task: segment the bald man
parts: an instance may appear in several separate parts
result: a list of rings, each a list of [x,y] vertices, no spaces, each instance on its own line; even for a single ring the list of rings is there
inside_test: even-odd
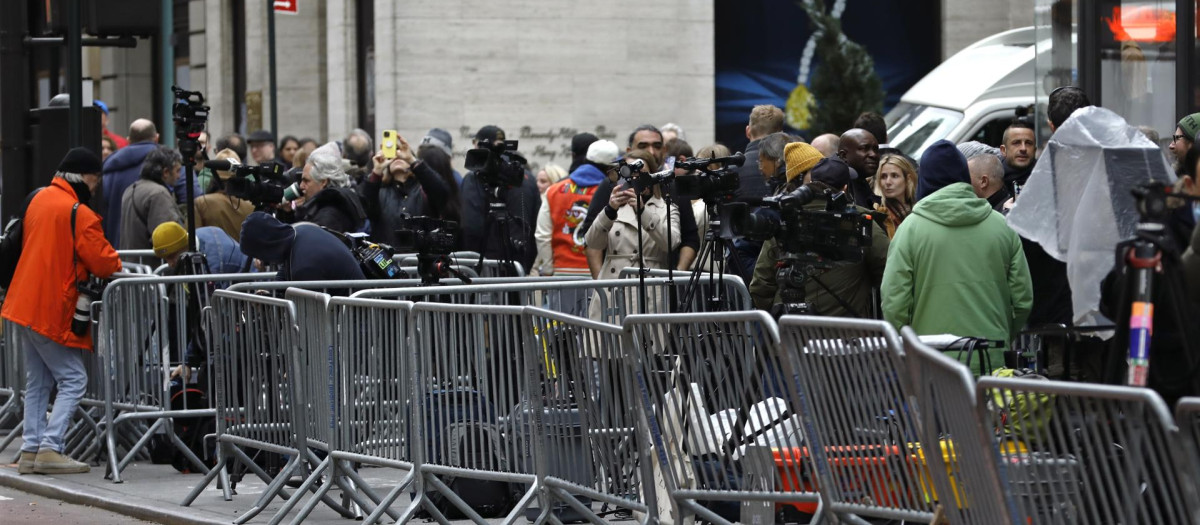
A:
[[[827,133],[814,138],[811,145],[819,151],[826,158],[831,158],[837,155],[838,150],[840,146],[840,136],[831,133]]]
[[[878,141],[870,132],[860,128],[853,128],[842,134],[839,141],[837,156],[843,159],[857,173],[849,185],[849,190],[853,197],[856,205],[873,210],[877,198],[867,180],[875,175],[878,167]]]

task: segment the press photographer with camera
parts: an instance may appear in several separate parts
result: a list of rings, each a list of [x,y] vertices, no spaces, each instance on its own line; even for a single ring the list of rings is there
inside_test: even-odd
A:
[[[81,297],[80,287],[92,275],[104,279],[121,270],[121,260],[104,236],[100,218],[87,204],[101,182],[101,160],[87,148],[73,148],[63,158],[50,184],[32,195],[23,218],[22,249],[0,313],[8,321],[24,354],[25,380],[23,441],[18,468],[19,473],[63,474],[88,472],[90,466],[62,455],[64,437],[87,383],[84,352],[93,349],[88,322],[76,323],[81,303],[89,307],[92,299]],[[47,409],[54,389],[58,392],[48,420]]]
[[[372,158],[373,170],[360,187],[367,213],[372,225],[372,237],[385,244],[396,245],[395,231],[399,226],[400,217],[433,217],[458,222],[460,205],[457,185],[450,170],[450,158],[441,150],[433,146],[422,147],[423,160],[415,157],[408,142],[401,136],[397,135],[397,145],[394,158],[389,159],[382,148]]]
[[[350,185],[350,178],[344,170],[341,153],[336,143],[330,142],[316,149],[306,160],[299,185],[303,198],[297,201],[293,219],[297,222],[309,222],[339,232],[361,232],[366,224],[367,215],[361,199]]]
[[[525,270],[530,268],[536,256],[534,230],[540,205],[540,197],[535,178],[524,169],[525,161],[516,150],[516,142],[506,143],[504,130],[489,124],[478,131],[473,142],[475,147],[468,155],[468,173],[463,177],[462,192],[462,249],[480,252],[487,259],[517,261]],[[472,155],[478,155],[479,165],[471,166]],[[502,204],[503,212],[492,206]]]
[[[279,265],[278,279],[282,281],[346,280],[361,280],[365,278],[360,263],[342,240],[318,225],[309,223],[286,224],[268,213],[256,211],[247,218],[242,227],[240,248],[243,253],[268,265]]]
[[[642,267],[650,269],[664,269],[668,263],[670,252],[680,244],[680,226],[679,207],[672,204],[669,217],[660,186],[656,184],[637,194],[631,181],[625,180],[612,190],[608,201],[590,229],[586,232],[585,242],[588,248],[603,251],[603,265],[592,273],[593,279],[616,279],[623,268],[630,267]],[[637,176],[657,172],[659,168],[658,159],[648,150],[634,150],[626,155],[626,163],[640,162],[643,166],[633,175]],[[671,245],[667,244],[669,234]]]
[[[830,268],[808,270],[803,281],[803,302],[810,306],[811,314],[827,316],[873,318],[875,307],[871,291],[881,283],[887,259],[889,241],[886,232],[871,220],[870,229],[870,245],[857,261],[831,261]],[[835,195],[840,193],[845,199],[844,207],[853,205],[845,191],[852,180],[849,166],[839,158],[822,158],[814,165],[803,161],[820,154],[808,144],[796,142],[786,145],[784,155],[787,163],[785,193],[775,198],[786,200],[793,190],[803,192],[802,187],[819,195]],[[769,311],[774,315],[788,313],[789,304],[797,303],[794,298],[786,297],[779,280],[780,266],[785,257],[778,235],[765,241],[755,267],[749,290],[756,308]],[[803,211],[817,213],[828,210],[830,205],[827,198],[815,198],[800,207]],[[781,213],[785,226],[791,214]],[[859,213],[870,213],[868,209],[857,207]]]
[[[244,221],[254,210],[254,205],[249,201],[229,195],[227,189],[228,181],[235,176],[232,170],[215,170],[215,176],[211,177],[205,194],[197,197],[194,202],[197,229],[207,226],[216,226],[225,232],[235,241],[239,239],[241,226]],[[234,161],[241,162],[235,152],[229,149],[219,151],[216,155],[216,160]]]

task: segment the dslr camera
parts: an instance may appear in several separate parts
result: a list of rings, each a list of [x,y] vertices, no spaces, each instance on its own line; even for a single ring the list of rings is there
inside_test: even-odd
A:
[[[527,163],[526,159],[517,152],[518,140],[507,140],[493,144],[480,143],[475,149],[469,150],[466,155],[465,166],[468,170],[474,171],[481,181],[486,185],[493,188],[508,188],[521,186],[524,179],[525,167]]]

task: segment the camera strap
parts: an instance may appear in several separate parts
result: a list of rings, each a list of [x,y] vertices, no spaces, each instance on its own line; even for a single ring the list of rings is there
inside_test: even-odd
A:
[[[857,311],[835,292],[815,275],[809,277],[829,294],[851,315],[857,318],[864,318]]]
[[[77,212],[80,202],[75,202],[72,208],[70,218],[70,224],[72,243],[72,250],[73,262],[72,269],[73,275],[73,279],[77,271],[78,261],[77,251],[75,246],[76,234],[76,224]]]

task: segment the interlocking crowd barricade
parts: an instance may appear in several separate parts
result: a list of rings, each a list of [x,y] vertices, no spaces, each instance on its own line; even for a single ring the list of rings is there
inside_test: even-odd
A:
[[[122,482],[121,474],[128,464],[139,456],[155,436],[164,436],[168,443],[165,448],[183,456],[195,471],[207,472],[207,467],[175,433],[175,418],[213,417],[214,412],[210,405],[193,406],[199,399],[182,392],[171,392],[172,366],[183,363],[189,342],[206,340],[207,332],[202,330],[197,315],[207,304],[207,298],[216,282],[233,282],[272,279],[273,273],[221,274],[194,276],[144,276],[116,279],[107,286],[93,318],[100,320],[94,330],[98,351],[95,357],[99,367],[89,371],[89,386],[94,382],[99,386],[99,396],[84,396],[87,403],[100,403],[104,418],[100,425],[104,439],[95,441],[93,447],[84,453],[84,458],[103,444],[107,453],[107,473],[114,482]],[[188,301],[196,301],[193,314],[189,315]],[[201,385],[204,392],[211,392],[209,385]]]
[[[660,519],[683,523],[693,518],[715,523],[762,522],[763,515],[745,516],[757,510],[773,521],[776,504],[799,504],[820,518],[824,513],[811,479],[811,466],[800,460],[806,446],[799,408],[795,403],[793,372],[780,348],[777,328],[769,316],[759,310],[738,312],[665,315],[632,315],[624,320],[624,346],[636,369],[626,388],[637,393],[641,432],[648,432],[655,460],[654,479],[645,481],[647,497],[655,493]]]
[[[631,409],[641,401],[630,388],[633,369],[623,353],[622,327],[592,321],[539,308],[526,308],[524,315],[529,336],[525,345],[526,361],[532,381],[532,410],[529,422],[519,420],[518,424],[531,424],[542,441],[542,454],[532,458],[534,470],[543,486],[540,511],[532,520],[539,523],[553,515],[562,522],[601,521],[610,515],[637,514],[649,521],[652,513],[642,493],[644,480],[652,464],[645,432],[638,432],[637,412]]]
[[[1193,472],[1200,473],[1200,397],[1184,397],[1177,402],[1176,409],[1176,424],[1180,430],[1186,451],[1191,460]]]
[[[896,330],[886,322],[878,321],[785,315],[779,323],[783,349],[796,361],[797,403],[804,416],[809,446],[800,452],[811,457],[821,495],[831,511],[838,514],[894,519],[931,521],[935,505],[922,486],[924,468],[911,452],[919,437],[917,406],[912,402],[910,377],[903,359],[903,348]]]
[[[524,513],[540,490],[539,482],[524,460],[528,456],[522,445],[534,444],[534,457],[540,457],[540,439],[534,439],[532,426],[518,423],[531,407],[523,347],[530,334],[522,328],[522,307],[461,305],[426,302],[413,305],[412,337],[416,355],[411,423],[413,445],[420,450],[422,480],[426,494],[448,519],[460,515],[477,523],[484,522],[483,513],[509,524],[524,519]]]
[[[920,419],[920,448],[909,452],[927,468],[923,473],[927,482],[921,484],[927,497],[939,502],[943,513],[951,525],[1014,524],[1010,511],[1010,501],[1006,497],[990,447],[991,427],[985,426],[977,410],[972,372],[965,365],[922,343],[910,327],[901,329],[907,363],[910,370]]]
[[[976,382],[977,404],[991,427],[996,429],[991,445],[1000,465],[1006,491],[1015,502],[1017,523],[1198,523],[1194,470],[1166,404],[1150,389],[1015,378],[983,377]],[[1015,440],[1020,446],[1007,446]]]
[[[224,473],[231,461],[240,463],[268,484],[266,489],[250,510],[234,521],[239,525],[256,517],[275,496],[289,497],[283,489],[285,481],[305,465],[320,463],[307,445],[306,425],[293,423],[304,420],[301,404],[295,403],[297,384],[302,373],[296,366],[298,331],[292,302],[285,300],[222,290],[213,294],[213,366],[219,453],[218,463],[181,503],[187,507],[219,475],[223,476],[222,484],[226,499],[230,499],[230,485]],[[276,453],[288,456],[288,461],[275,476],[268,475],[243,448],[251,451]],[[344,517],[353,518],[353,513],[326,495],[321,500]]]
[[[139,250],[118,250],[117,252],[126,270],[130,272],[129,268],[149,268],[150,272],[134,271],[129,273],[154,273],[154,270],[163,264],[163,261],[156,255],[152,249],[143,249]]]
[[[453,268],[461,270],[469,270],[468,277],[474,277],[495,278],[512,277],[511,272],[515,271],[517,276],[526,276],[526,271],[519,262],[513,261],[509,264],[502,264],[499,260],[485,259],[480,266],[479,254],[474,252],[457,252],[449,256]],[[418,256],[414,254],[396,255],[393,259],[400,267],[416,269],[418,264]],[[507,270],[509,266],[513,270]]]
[[[408,444],[411,357],[408,335],[410,303],[339,298],[305,290],[289,289],[285,297],[294,303],[299,329],[297,397],[309,447],[327,453],[326,457],[309,475],[297,492],[303,495],[323,479],[327,479],[293,519],[293,523],[301,523],[334,485],[358,507],[378,510],[366,520],[373,524],[401,491],[412,489],[416,471],[411,462]],[[397,468],[408,471],[408,476],[384,499],[357,474],[354,463]],[[302,499],[294,496],[271,519],[272,524],[280,523]],[[418,501],[403,513],[388,512],[398,522],[406,522],[415,512]]]
[[[0,399],[3,399],[3,405],[0,405],[0,429],[9,424],[14,425],[6,437],[0,440],[0,450],[6,449],[15,439],[21,435],[23,428],[23,400],[25,383],[24,364],[24,352],[17,340],[15,328],[16,325],[5,318],[2,322],[3,338],[3,346],[0,350]]]

